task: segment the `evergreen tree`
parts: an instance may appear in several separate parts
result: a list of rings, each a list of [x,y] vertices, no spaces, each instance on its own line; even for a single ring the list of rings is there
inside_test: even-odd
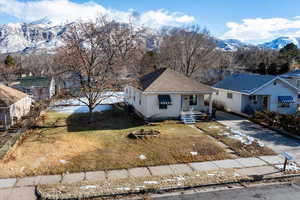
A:
[[[7,67],[12,67],[16,66],[16,64],[14,58],[10,55],[9,55],[5,58],[4,63]]]
[[[289,44],[282,48],[279,52],[279,58],[285,60],[287,63],[292,64],[294,62],[300,63],[300,51],[296,45],[292,43]]]

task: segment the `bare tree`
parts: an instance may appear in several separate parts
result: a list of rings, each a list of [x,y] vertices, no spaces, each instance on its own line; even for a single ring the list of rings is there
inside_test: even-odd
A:
[[[50,54],[42,53],[31,53],[31,54],[19,56],[19,61],[18,61],[21,65],[22,71],[27,74],[31,73],[32,75],[37,77],[42,76],[51,76],[53,72],[53,68],[55,64],[54,61],[54,56]]]
[[[96,22],[92,22],[86,23],[80,22],[73,25],[68,32],[65,37],[66,46],[59,51],[56,60],[58,64],[59,72],[56,73],[72,73],[77,75],[80,87],[70,94],[89,107],[89,117],[88,122],[92,123],[92,113],[96,106],[100,104],[106,99],[112,96],[112,91],[120,90],[120,80],[118,72],[132,63],[137,52],[140,52],[139,48],[141,41],[139,35],[142,30],[137,30],[130,24],[122,24],[109,20],[105,17],[99,17]]]
[[[277,62],[278,52],[272,50],[253,47],[254,48],[240,48],[233,54],[234,58],[234,65],[236,66],[245,68],[247,71],[256,72],[263,73],[261,74],[267,73],[268,68],[270,67],[272,63]]]
[[[159,51],[160,55],[160,62],[165,66],[171,68],[180,72],[184,74],[189,77],[203,69],[213,66],[217,58],[217,52],[215,43],[211,39],[210,35],[206,29],[202,29],[198,26],[192,26],[187,28],[174,28],[168,29],[164,31],[162,40]]]

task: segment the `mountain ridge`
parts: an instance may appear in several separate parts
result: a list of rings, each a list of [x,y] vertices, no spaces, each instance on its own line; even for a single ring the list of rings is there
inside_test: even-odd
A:
[[[72,23],[67,24],[63,25],[59,25],[53,24],[51,20],[46,17],[29,23],[11,23],[0,25],[0,53],[29,53],[37,51],[45,51],[48,53],[54,53],[56,48],[63,46],[64,44],[62,37],[64,33],[66,33],[69,27]],[[256,45],[244,43],[236,39],[227,39],[223,40],[218,38],[212,37],[213,42],[215,42],[218,48],[224,51],[234,51],[240,48],[249,48],[254,47],[265,48],[273,50],[278,50],[290,43],[293,43],[299,47],[300,47],[300,38],[294,37],[280,37],[268,42]],[[154,41],[153,37],[148,37],[146,43],[148,48],[151,49],[158,45],[158,41]]]

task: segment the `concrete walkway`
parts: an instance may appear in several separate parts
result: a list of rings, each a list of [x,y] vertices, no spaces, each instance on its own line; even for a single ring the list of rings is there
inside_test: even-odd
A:
[[[76,183],[84,180],[91,181],[96,181],[108,179],[119,179],[131,177],[139,177],[160,176],[192,173],[194,171],[207,171],[232,168],[237,169],[238,173],[246,175],[257,175],[262,172],[266,174],[279,172],[271,165],[276,164],[280,164],[283,162],[283,158],[279,156],[263,156],[256,158],[240,158],[236,159],[205,162],[199,162],[183,164],[166,165],[162,166],[142,167],[129,169],[105,171],[87,172],[75,173],[63,175],[58,175],[40,176],[20,178],[0,179],[0,200],[32,200],[36,199],[34,186],[41,184]]]
[[[235,115],[223,112],[217,111],[217,121],[222,124],[228,127],[238,130],[244,134],[248,135],[262,142],[274,151],[279,154],[283,152],[288,152],[293,155],[296,161],[300,162],[300,140],[289,137],[272,130],[266,128],[252,122],[242,117]]]

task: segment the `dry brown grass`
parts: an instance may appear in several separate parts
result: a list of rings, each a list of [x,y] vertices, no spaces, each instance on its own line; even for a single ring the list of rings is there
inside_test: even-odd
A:
[[[227,145],[231,149],[239,156],[242,157],[251,157],[267,155],[275,155],[276,153],[271,149],[267,147],[262,147],[260,146],[255,142],[250,145],[247,145],[242,143],[238,140],[224,136],[220,135],[220,133],[229,132],[223,125],[216,122],[202,122],[195,125],[199,128],[216,139],[222,142]],[[216,128],[211,128],[214,127]]]
[[[138,125],[133,116],[128,116],[124,111],[114,110],[96,117],[96,119],[104,119],[96,121],[90,127],[81,120],[82,114],[75,120],[74,115],[70,122],[70,116],[51,112],[46,113],[45,123],[42,128],[34,130],[12,154],[14,159],[7,162],[0,161],[0,177],[28,176],[46,174],[57,174],[69,172],[88,171],[127,168],[142,166],[157,165],[225,159],[230,157],[224,150],[211,139],[204,134],[188,126],[170,121],[165,123],[157,123],[153,126],[142,125]],[[132,140],[127,137],[128,133],[142,128],[159,130],[161,133],[161,137],[145,140]],[[138,157],[142,154],[146,156],[147,160],[142,160]],[[198,152],[198,156],[192,156],[190,152]],[[115,128],[111,126],[115,123]]]

